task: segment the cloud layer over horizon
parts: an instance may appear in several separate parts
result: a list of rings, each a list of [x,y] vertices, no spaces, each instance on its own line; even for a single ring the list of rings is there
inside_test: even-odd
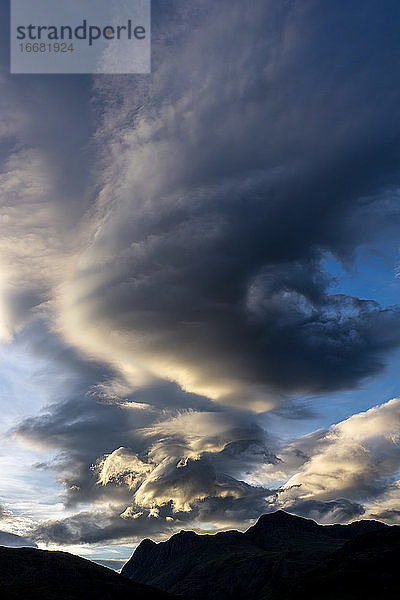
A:
[[[39,542],[64,544],[83,543],[97,543],[115,540],[140,540],[145,534],[157,538],[173,532],[177,528],[205,525],[207,529],[232,527],[245,528],[263,513],[281,509],[314,519],[321,523],[349,522],[358,518],[375,518],[391,523],[399,523],[400,399],[393,400],[354,416],[329,428],[299,438],[286,445],[275,443],[276,455],[266,443],[265,433],[256,427],[230,428],[225,414],[183,411],[176,417],[136,432],[136,451],[132,447],[119,447],[99,460],[92,476],[92,502],[97,497],[97,510],[80,512],[64,519],[45,521],[31,530],[31,535]],[[29,432],[25,429],[21,434],[46,440],[46,428],[38,419]],[[79,493],[79,481],[77,477],[66,492]],[[248,476],[249,484],[240,478]],[[65,423],[65,433],[71,426]],[[267,483],[263,486],[259,484],[260,479]]]

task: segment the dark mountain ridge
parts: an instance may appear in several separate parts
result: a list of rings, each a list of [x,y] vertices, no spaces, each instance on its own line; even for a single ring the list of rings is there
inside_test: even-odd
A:
[[[0,599],[5,600],[172,600],[177,597],[146,585],[135,583],[125,578],[111,570],[74,555],[64,552],[45,551],[32,548],[12,548],[0,547]]]
[[[182,531],[165,542],[157,543],[147,539],[143,540],[121,572],[125,576],[138,582],[151,584],[161,589],[183,595],[192,600],[258,600],[300,598],[296,591],[303,590],[304,598],[333,599],[341,600],[342,592],[332,591],[342,575],[349,590],[349,567],[351,558],[364,550],[364,563],[360,566],[357,560],[353,566],[358,575],[365,570],[369,585],[366,590],[358,583],[358,589],[351,589],[352,600],[376,597],[370,594],[374,577],[374,565],[380,553],[386,555],[387,570],[380,560],[380,570],[387,584],[387,598],[394,574],[390,561],[400,543],[400,527],[390,527],[374,520],[365,520],[346,525],[332,525],[322,526],[311,520],[289,514],[282,510],[263,516],[244,533],[237,531],[230,531],[209,535],[199,535],[191,531]],[[320,582],[317,590],[312,587],[313,577]],[[324,580],[329,581],[329,588],[324,589]],[[332,592],[340,595],[325,595]]]

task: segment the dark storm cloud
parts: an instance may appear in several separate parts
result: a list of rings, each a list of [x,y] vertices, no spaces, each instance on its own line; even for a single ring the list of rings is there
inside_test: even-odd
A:
[[[204,398],[183,392],[174,383],[158,382],[134,392],[104,372],[96,363],[83,363],[70,351],[55,344],[50,348],[55,361],[63,365],[63,377],[68,386],[63,388],[57,372],[53,373],[62,398],[41,416],[23,421],[16,433],[23,440],[61,451],[60,462],[49,466],[58,470],[65,487],[65,501],[71,506],[91,502],[94,509],[67,518],[41,522],[31,534],[34,540],[60,544],[98,543],[109,540],[138,540],[146,534],[158,537],[172,533],[178,528],[217,523],[219,527],[242,527],[261,514],[281,507],[324,523],[351,521],[365,513],[361,500],[372,500],[386,491],[398,468],[398,413],[399,401],[395,400],[350,418],[332,427],[299,439],[278,451],[279,442],[259,427],[251,413],[217,405]],[[246,481],[289,481],[275,492],[262,485],[250,485]],[[339,489],[344,490],[353,499],[337,498]],[[386,508],[396,502],[389,497],[381,505]],[[388,488],[391,494],[397,494],[398,487]],[[368,516],[377,509],[369,506]],[[105,383],[98,384],[100,372]],[[48,386],[53,385],[47,372]]]
[[[211,524],[216,521],[220,524],[242,526],[266,511],[266,497],[272,493],[265,488],[252,486],[216,471],[208,459],[193,460],[189,459],[183,462],[170,461],[160,469],[156,467],[138,488],[131,501],[122,513],[121,500],[119,508],[116,502],[117,498],[110,495],[109,500],[113,502],[101,510],[81,513],[62,519],[44,521],[32,530],[32,537],[39,542],[65,544],[97,543],[107,541],[139,541],[144,536],[151,535],[157,537],[168,535],[183,527],[197,526],[201,523]],[[133,475],[129,470],[128,463],[125,463],[124,476]]]
[[[54,288],[62,279],[73,252],[79,244],[79,223],[93,199],[89,184],[94,155],[91,137],[94,131],[94,111],[91,103],[92,91],[91,79],[87,77],[34,75],[10,76],[9,47],[10,19],[8,2],[3,2],[0,8],[0,184],[1,191],[0,214],[0,268],[2,275],[2,290],[1,299],[2,317],[1,338],[9,341],[36,315],[39,307],[44,305],[54,295]]]
[[[64,519],[44,521],[32,530],[32,537],[38,542],[62,544],[88,544],[109,541],[119,541],[138,542],[145,536],[150,536],[154,538],[167,537],[181,528],[197,527],[201,523],[207,523],[212,530],[212,523],[217,521],[219,526],[232,527],[230,526],[242,527],[265,512],[265,497],[269,491],[259,488],[253,488],[242,483],[243,489],[247,488],[247,494],[238,499],[231,495],[223,498],[210,497],[196,503],[191,511],[175,512],[170,503],[159,508],[156,514],[140,507],[133,508],[132,512],[122,516],[115,511],[82,512]]]
[[[21,440],[41,448],[58,451],[58,455],[53,462],[35,465],[40,469],[47,468],[57,470],[64,487],[66,504],[98,500],[103,497],[127,503],[131,496],[124,489],[110,485],[107,490],[96,485],[96,478],[90,468],[104,454],[110,453],[120,446],[134,448],[139,453],[145,452],[149,443],[141,436],[140,429],[151,425],[165,415],[192,407],[198,410],[209,410],[214,408],[209,400],[182,391],[175,384],[156,380],[150,385],[134,392],[115,379],[115,374],[112,370],[97,362],[85,360],[63,344],[42,325],[35,324],[20,339],[30,339],[31,353],[38,359],[51,356],[52,367],[48,362],[45,371],[35,373],[36,384],[41,384],[53,401],[37,416],[24,419],[12,432]]]
[[[94,543],[107,540],[138,539],[147,534],[162,535],[186,524],[217,519],[222,523],[248,522],[264,511],[269,490],[247,484],[242,479],[261,465],[279,463],[273,451],[275,441],[255,423],[253,415],[234,409],[220,407],[207,399],[182,391],[176,384],[157,381],[134,392],[115,378],[115,374],[99,363],[84,360],[36,324],[33,351],[37,358],[52,355],[53,369],[34,375],[37,383],[44,379],[47,392],[58,401],[46,407],[42,414],[22,421],[14,432],[19,439],[36,447],[59,452],[53,461],[36,465],[39,469],[50,469],[55,471],[64,487],[64,502],[70,507],[91,503],[94,511],[79,513],[65,519],[45,521],[36,527],[32,535],[35,540],[57,543]]]
[[[300,501],[292,505],[287,507],[287,511],[303,517],[310,518],[320,523],[328,524],[333,523],[346,523],[354,520],[361,516],[365,513],[365,509],[361,504],[345,499],[339,499],[325,502],[321,501],[311,500]]]
[[[271,493],[266,488],[252,486],[239,479],[261,465],[278,463],[278,460],[269,446],[266,434],[245,415],[190,411],[182,412],[178,391],[175,386],[178,408],[174,410],[169,404],[165,421],[161,421],[156,405],[137,403],[144,408],[133,408],[136,398],[134,393],[122,403],[95,404],[86,399],[78,403],[70,401],[51,407],[52,413],[23,422],[16,433],[22,440],[50,448],[58,449],[61,453],[60,461],[48,467],[58,470],[65,490],[65,501],[70,507],[79,503],[91,502],[103,506],[103,512],[99,511],[92,517],[79,514],[66,520],[45,522],[36,529],[37,540],[47,539],[59,543],[62,538],[70,543],[81,543],[143,535],[148,529],[158,533],[176,526],[182,521],[207,520],[217,518],[222,522],[237,522],[254,518],[266,508],[265,497]],[[140,399],[149,401],[162,396],[164,388],[171,395],[166,383],[146,391],[141,391]],[[207,435],[208,426],[216,430]],[[96,460],[105,452],[103,461]]]
[[[166,519],[170,511],[169,507],[164,507],[157,518],[143,514],[134,519],[123,518],[116,513],[101,511],[83,512],[64,519],[58,520],[45,521],[36,527],[32,535],[38,542],[53,543],[61,545],[70,544],[89,544],[115,540],[132,542],[139,541],[145,536],[149,535],[158,536],[164,534],[168,537],[178,526],[185,522],[186,515],[175,524]]]
[[[257,408],[268,406],[277,391],[284,393],[329,391],[351,387],[383,368],[386,353],[400,344],[400,309],[382,307],[375,303],[333,293],[329,276],[322,271],[321,260],[328,253],[349,264],[356,250],[389,221],[399,218],[393,191],[400,181],[398,166],[400,115],[398,24],[400,7],[391,1],[382,12],[374,2],[353,3],[344,9],[336,4],[326,6],[319,3],[223,2],[210,9],[207,18],[174,41],[160,60],[148,88],[148,97],[130,125],[123,119],[130,113],[125,105],[138,106],[139,95],[128,81],[121,85],[118,106],[108,106],[99,135],[106,134],[113,155],[102,192],[111,202],[94,243],[84,255],[84,266],[73,275],[66,311],[78,328],[86,331],[86,337],[70,332],[75,341],[90,351],[102,344],[126,363],[139,362],[161,377],[171,377],[189,389],[228,403]],[[98,82],[99,98],[111,96],[108,80]]]
[[[322,272],[321,259],[328,252],[348,263],[356,249],[390,218],[397,218],[393,191],[398,182],[397,162],[399,117],[397,3],[389,2],[379,11],[374,2],[355,2],[344,9],[315,2],[293,3],[255,2],[248,6],[240,2],[200,3],[195,9],[182,2],[154,3],[154,75],[134,78],[96,78],[96,100],[92,101],[89,77],[29,77],[4,79],[5,139],[13,141],[13,169],[7,162],[3,187],[26,214],[24,189],[42,189],[40,223],[31,239],[30,259],[23,252],[8,259],[14,265],[13,284],[7,296],[9,335],[25,324],[27,314],[54,294],[53,287],[63,282],[69,254],[82,253],[77,271],[59,289],[58,318],[67,339],[91,352],[129,364],[137,362],[158,376],[171,378],[190,389],[229,403],[261,408],[276,403],[276,393],[318,392],[351,387],[383,368],[386,353],[399,344],[399,311],[331,293],[329,277]],[[19,214],[6,224],[15,241],[27,235]],[[87,224],[88,248],[85,252],[85,235],[71,235],[71,226]],[[31,179],[39,168],[45,172],[50,188],[43,194],[43,182]],[[90,207],[97,192],[100,198],[97,208]],[[43,240],[53,240],[43,256]],[[91,219],[81,220],[89,207]],[[31,258],[40,255],[42,264]]]
[[[270,491],[245,484],[241,479],[261,464],[272,464],[278,461],[272,449],[275,442],[256,424],[252,415],[242,411],[220,407],[206,398],[182,391],[175,383],[156,381],[136,391],[129,388],[111,370],[96,362],[84,360],[48,332],[44,326],[36,325],[31,350],[37,358],[51,355],[53,367],[35,375],[36,382],[43,384],[48,394],[58,401],[46,407],[41,415],[23,420],[13,432],[19,439],[36,447],[59,452],[53,461],[36,464],[37,469],[50,469],[56,472],[64,488],[64,502],[70,507],[90,503],[100,508],[85,526],[81,513],[65,520],[46,522],[37,529],[38,540],[45,536],[58,542],[63,536],[71,542],[117,538],[139,535],[148,527],[152,527],[156,533],[171,528],[176,521],[202,520],[212,513],[222,521],[240,516],[253,519],[265,505],[265,497]]]
[[[139,542],[144,536],[150,536],[154,538],[167,537],[183,527],[188,528],[204,523],[213,528],[212,522],[217,522],[219,527],[244,527],[267,510],[265,499],[271,492],[261,487],[253,487],[226,477],[219,477],[219,484],[224,484],[230,493],[221,497],[213,495],[194,502],[191,510],[175,511],[171,502],[161,505],[156,511],[133,505],[121,515],[114,509],[78,513],[65,519],[44,521],[32,530],[32,537],[39,542],[61,544],[85,544],[115,541]],[[212,478],[209,473],[204,472],[205,476],[203,484],[210,490]],[[189,478],[186,482],[181,481],[183,487],[190,486],[194,481]],[[198,488],[203,492],[205,488],[197,477]],[[176,489],[178,495],[181,491],[178,481]],[[241,494],[234,494],[240,490]]]
[[[377,519],[385,522],[391,524],[399,524],[400,522],[400,510],[383,510],[375,513],[370,513],[370,518]]]
[[[0,45],[0,84],[2,91],[0,104],[1,108],[0,147],[0,165],[8,153],[18,152],[22,147],[37,149],[44,156],[51,172],[53,180],[57,182],[59,194],[53,196],[52,203],[62,211],[64,222],[60,224],[60,235],[64,227],[73,225],[86,209],[89,198],[84,193],[90,174],[90,137],[93,132],[94,114],[91,104],[92,86],[90,77],[65,75],[60,77],[37,75],[10,76],[9,38],[10,20],[9,3],[2,3],[0,10],[0,26],[1,30]]]

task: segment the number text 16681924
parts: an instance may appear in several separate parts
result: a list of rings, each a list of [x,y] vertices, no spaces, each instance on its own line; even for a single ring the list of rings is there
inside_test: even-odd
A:
[[[19,46],[21,52],[28,53],[42,53],[49,52],[60,53],[73,52],[74,48],[72,43],[62,42],[57,42],[47,43],[41,42],[43,43],[20,43]]]

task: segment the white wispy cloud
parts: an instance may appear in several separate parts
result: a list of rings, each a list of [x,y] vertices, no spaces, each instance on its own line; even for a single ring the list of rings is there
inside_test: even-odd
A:
[[[400,399],[394,399],[388,402],[352,416],[344,421],[332,426],[329,430],[317,432],[292,443],[281,455],[283,470],[287,464],[288,479],[277,495],[277,503],[284,508],[300,501],[317,500],[330,501],[339,498],[346,498],[363,503],[368,503],[375,498],[389,493],[388,501],[397,488],[392,486],[400,471]]]

